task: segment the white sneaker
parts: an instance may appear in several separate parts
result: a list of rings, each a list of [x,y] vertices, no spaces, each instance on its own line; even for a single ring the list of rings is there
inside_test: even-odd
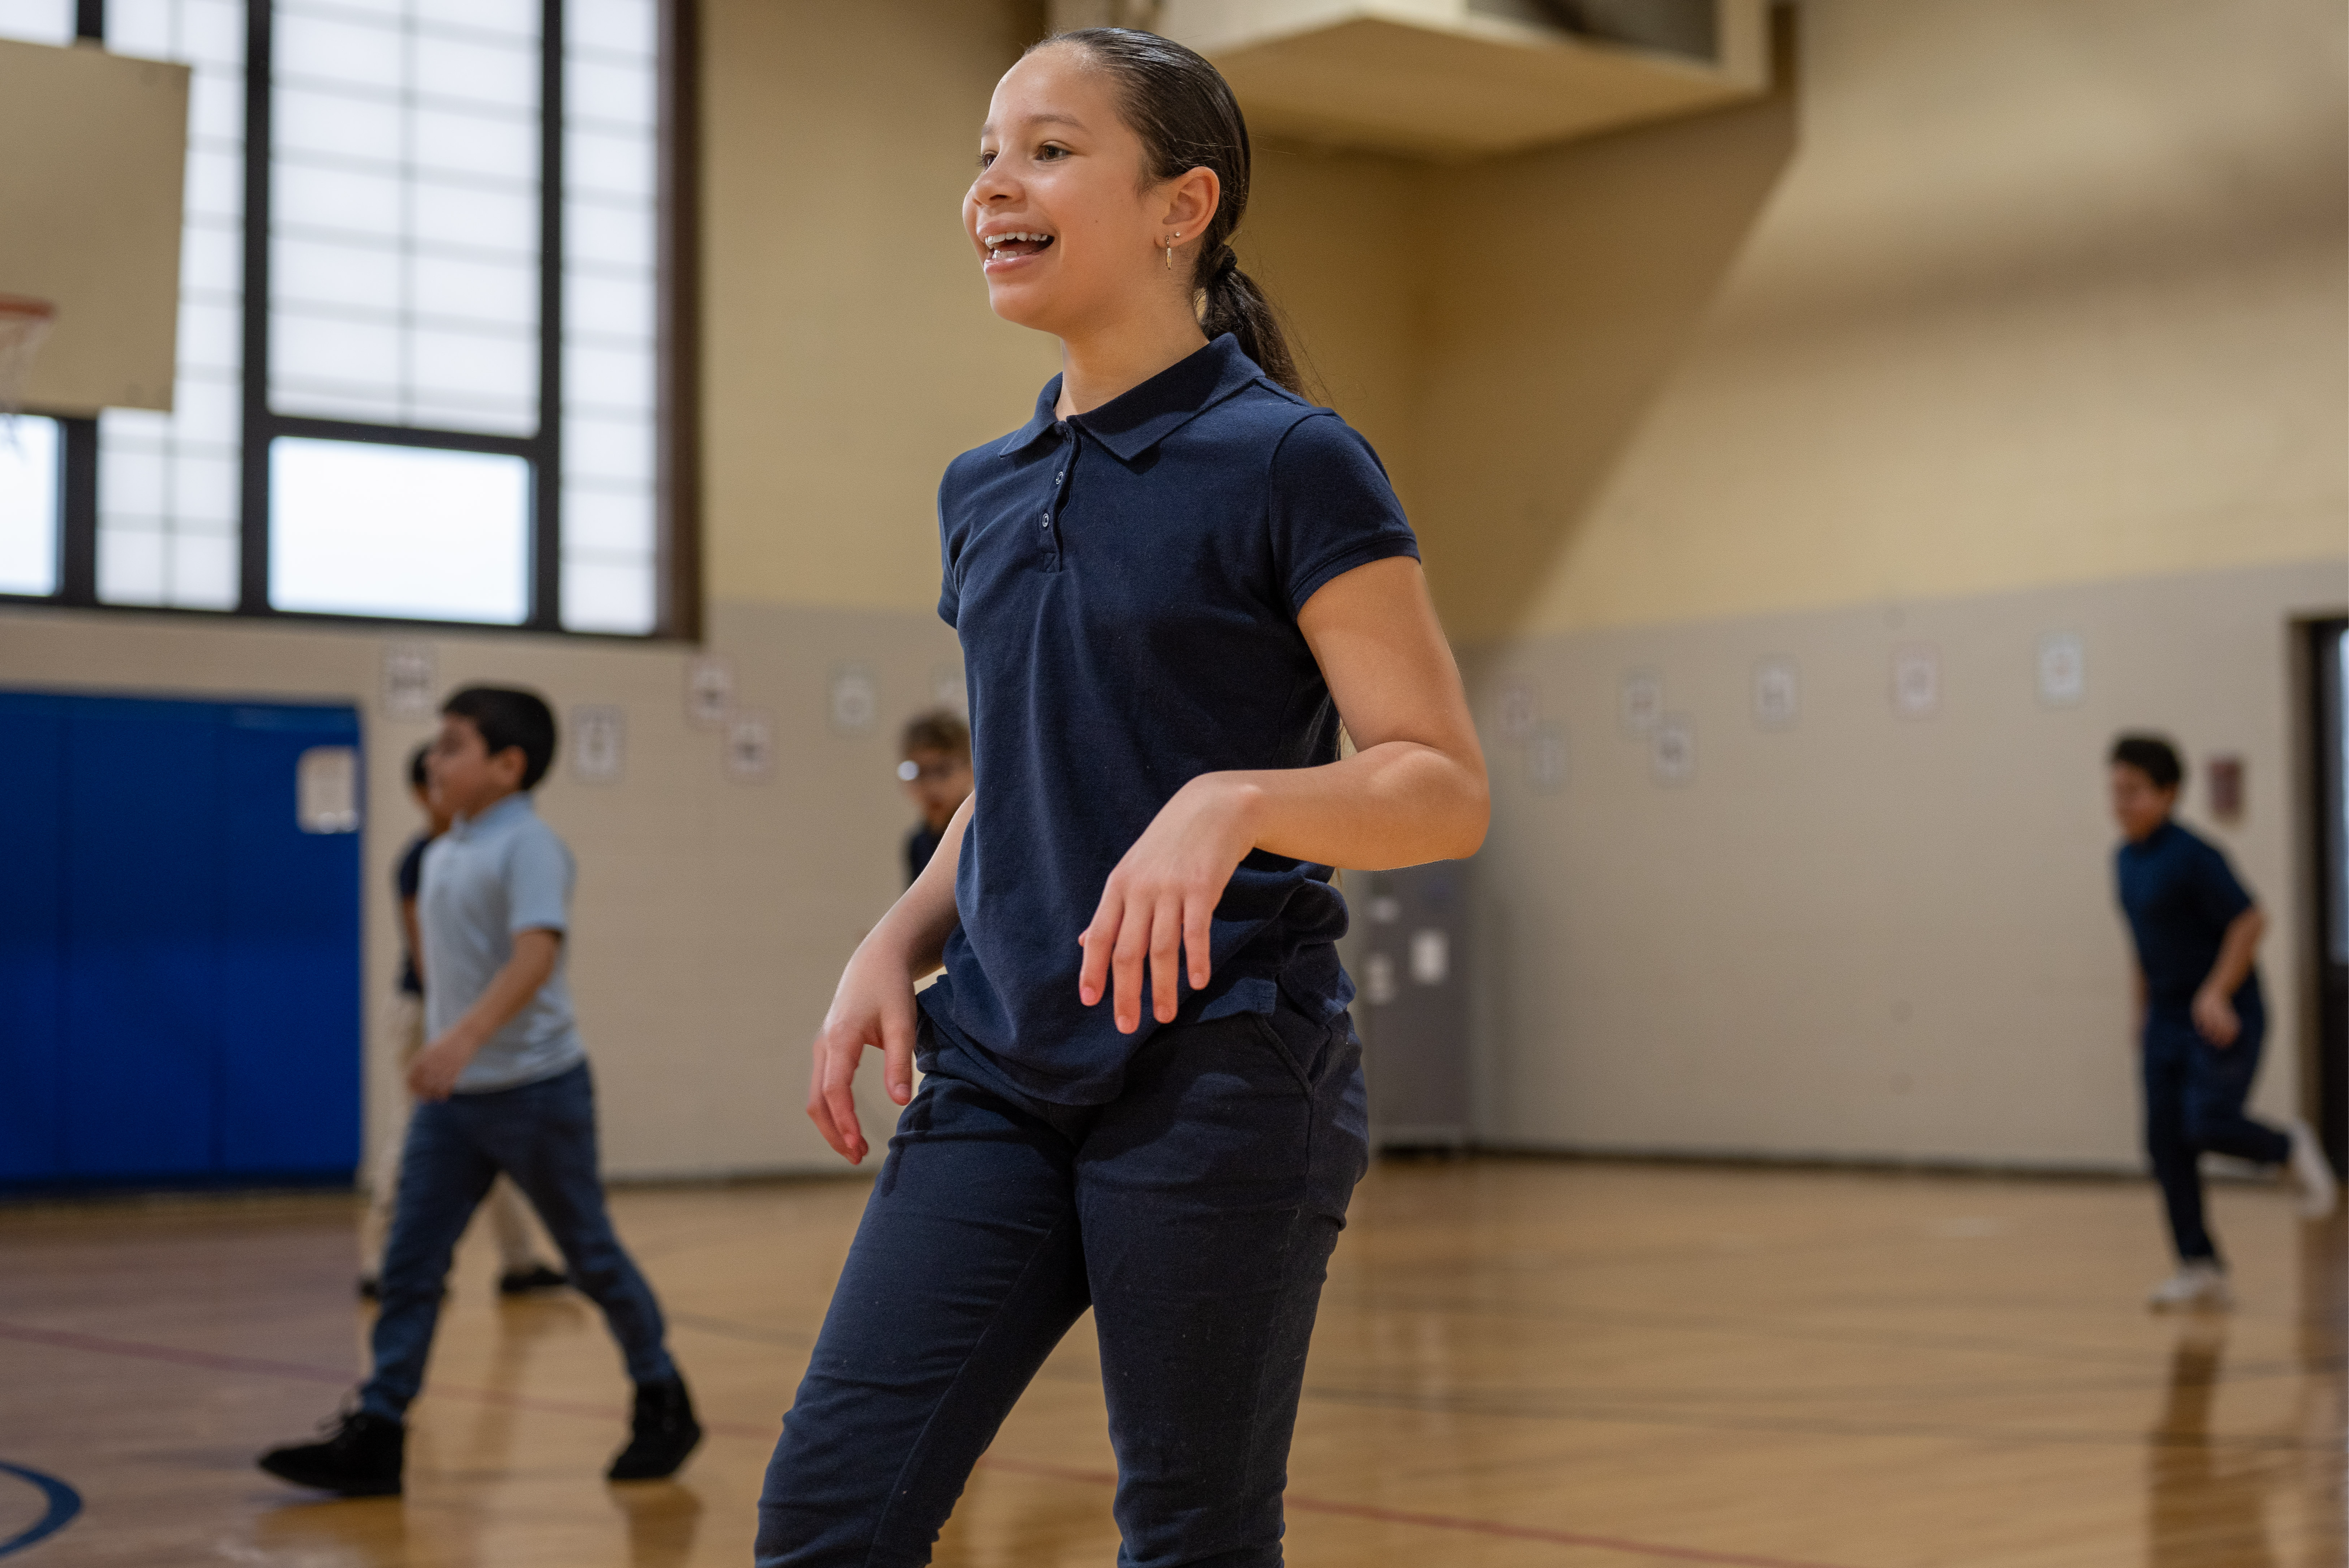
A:
[[[2209,1260],[2199,1260],[2182,1264],[2178,1272],[2157,1287],[2148,1294],[2147,1304],[2154,1311],[2189,1310],[2224,1310],[2233,1303],[2224,1272]]]
[[[2299,1213],[2307,1220],[2321,1220],[2330,1215],[2338,1198],[2338,1186],[2318,1137],[2305,1122],[2296,1117],[2286,1124],[2292,1145],[2288,1164],[2291,1177],[2300,1189]]]

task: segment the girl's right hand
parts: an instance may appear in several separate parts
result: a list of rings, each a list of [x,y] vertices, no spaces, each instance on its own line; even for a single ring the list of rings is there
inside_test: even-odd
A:
[[[884,1052],[885,1085],[893,1102],[902,1106],[910,1100],[916,1009],[908,961],[883,938],[885,926],[867,938],[847,965],[823,1023],[815,1038],[807,1113],[830,1146],[852,1164],[860,1163],[869,1149],[855,1110],[852,1085],[863,1051],[869,1046]]]

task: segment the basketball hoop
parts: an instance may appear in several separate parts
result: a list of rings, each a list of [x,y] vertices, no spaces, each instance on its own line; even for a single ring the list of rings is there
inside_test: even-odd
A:
[[[4,426],[10,444],[14,445],[16,419],[21,412],[25,389],[35,358],[54,324],[57,309],[49,302],[30,297],[0,294],[0,426]]]

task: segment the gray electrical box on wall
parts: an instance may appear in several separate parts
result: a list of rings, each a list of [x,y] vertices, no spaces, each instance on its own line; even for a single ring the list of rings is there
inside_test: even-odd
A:
[[[1347,891],[1359,941],[1356,1017],[1364,1043],[1372,1143],[1381,1149],[1462,1147],[1469,1139],[1471,1098],[1467,969],[1468,911],[1467,867],[1462,863],[1441,862],[1401,870],[1349,874]]]

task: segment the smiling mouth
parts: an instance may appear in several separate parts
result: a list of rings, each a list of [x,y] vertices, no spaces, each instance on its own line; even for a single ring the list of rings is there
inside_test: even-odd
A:
[[[988,236],[983,242],[988,248],[988,259],[989,263],[1039,254],[1054,244],[1054,236],[1040,233],[1005,232]]]

